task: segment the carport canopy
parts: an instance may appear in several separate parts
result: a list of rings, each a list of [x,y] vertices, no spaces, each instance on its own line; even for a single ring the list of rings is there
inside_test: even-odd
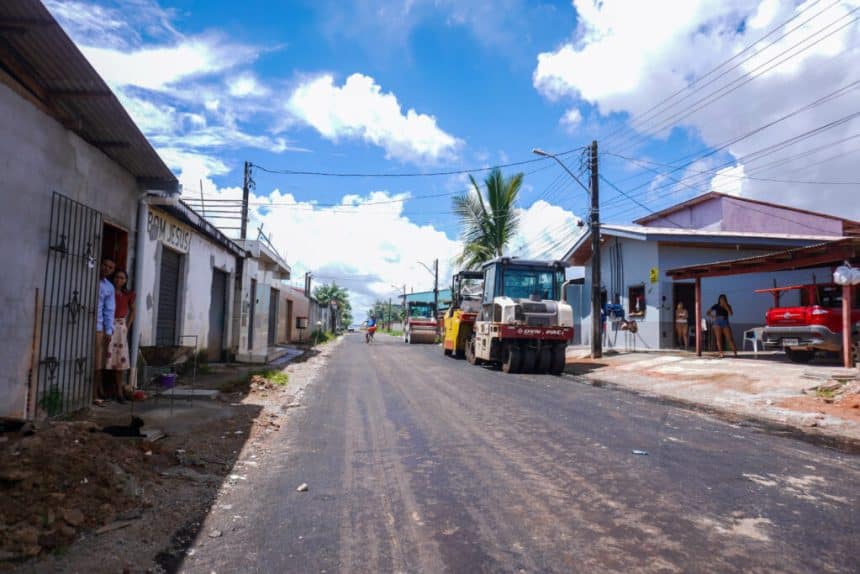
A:
[[[832,241],[758,256],[682,267],[668,270],[665,274],[675,281],[695,279],[696,354],[701,356],[702,351],[701,328],[702,313],[701,294],[701,279],[706,278],[753,273],[784,271],[804,269],[826,266],[838,266],[845,262],[854,263],[860,259],[860,237],[847,237]],[[843,321],[843,354],[844,366],[849,369],[852,365],[851,329],[852,287],[847,285],[843,287],[842,307]]]

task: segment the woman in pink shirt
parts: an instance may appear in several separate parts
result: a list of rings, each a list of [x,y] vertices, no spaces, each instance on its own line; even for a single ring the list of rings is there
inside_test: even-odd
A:
[[[115,298],[116,304],[113,334],[106,355],[106,370],[114,371],[115,390],[117,399],[120,403],[124,402],[123,383],[124,373],[130,369],[128,334],[134,319],[135,301],[136,297],[135,293],[127,288],[128,278],[126,271],[119,268],[113,275],[113,281],[115,289]]]

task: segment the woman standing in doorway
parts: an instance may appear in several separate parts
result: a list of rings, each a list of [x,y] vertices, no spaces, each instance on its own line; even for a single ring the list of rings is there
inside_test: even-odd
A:
[[[733,310],[727,299],[726,294],[721,294],[718,299],[718,302],[709,309],[708,314],[713,320],[713,327],[720,359],[724,357],[723,348],[723,336],[725,336],[734,355],[737,356],[737,353],[729,321],[729,317],[733,314]]]
[[[123,383],[124,373],[130,369],[128,334],[134,320],[136,294],[127,288],[128,278],[126,271],[119,268],[113,275],[116,302],[114,328],[113,335],[110,342],[106,356],[106,370],[113,370],[114,376],[116,397],[119,403],[124,403]]]
[[[678,301],[675,311],[675,331],[680,345],[686,350],[688,349],[688,334],[689,330],[688,321],[688,313],[682,301]]]

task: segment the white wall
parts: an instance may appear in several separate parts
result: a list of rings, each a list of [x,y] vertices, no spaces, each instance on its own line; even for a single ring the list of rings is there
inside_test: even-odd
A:
[[[767,252],[760,250],[701,248],[660,245],[650,242],[618,238],[621,247],[624,272],[620,303],[628,310],[628,287],[644,284],[646,293],[645,316],[635,318],[639,327],[635,342],[637,350],[668,348],[674,347],[673,323],[673,283],[665,274],[668,269],[691,265],[760,255]],[[828,269],[813,270],[750,274],[706,279],[702,280],[703,302],[703,314],[714,304],[721,293],[725,293],[733,307],[734,315],[730,320],[736,344],[740,347],[744,330],[763,325],[765,313],[773,301],[769,295],[753,293],[755,289],[772,287],[775,278],[778,285],[812,283],[813,273],[819,282],[829,282]],[[591,268],[587,265],[585,275],[585,306],[581,327],[581,337],[575,337],[585,345],[591,344],[591,316],[590,312]],[[601,251],[602,282],[612,302],[610,248],[615,242],[615,237],[608,237]],[[625,346],[625,334],[619,330],[617,337],[609,325],[609,335],[606,349],[617,348],[622,351]],[[657,283],[651,283],[650,270],[657,267]]]
[[[259,260],[249,258],[244,260],[245,268],[242,281],[242,294],[240,306],[240,321],[237,358],[242,361],[251,362],[263,362],[267,361],[268,341],[269,309],[271,302],[271,288],[277,289],[280,300],[280,292],[287,289],[287,285],[275,276],[274,272],[265,268]],[[248,349],[251,294],[250,290],[252,278],[256,280],[255,302],[253,348]],[[285,304],[278,309],[279,315],[287,312]]]
[[[57,192],[102,212],[106,221],[129,231],[129,268],[133,268],[133,263],[138,187],[134,178],[100,151],[88,144],[0,82],[0,198],[3,208],[0,212],[0,257],[7,271],[0,285],[0,363],[0,416],[25,417],[28,374],[32,360],[35,310],[35,289],[43,290],[49,234],[52,191]]]
[[[708,278],[702,278],[702,316],[716,303],[720,294],[726,294],[734,313],[730,319],[735,343],[740,348],[744,331],[756,327],[763,326],[765,314],[773,301],[771,294],[755,294],[754,290],[773,287],[775,279],[777,286],[782,286],[812,283],[814,279],[821,283],[832,282],[830,271],[826,267],[808,270],[756,273]],[[662,338],[664,347],[672,347],[671,323],[673,319],[672,302],[672,281],[664,275],[666,270],[695,264],[748,257],[767,253],[766,251],[686,248],[673,246],[660,246],[660,262],[661,282],[666,287],[667,303],[667,310],[664,315],[663,331],[666,336]],[[695,309],[689,309],[692,318]]]
[[[658,260],[658,252],[656,243],[618,238],[621,249],[623,268],[623,279],[621,291],[621,304],[628,310],[628,286],[645,284],[645,316],[635,318],[638,324],[638,333],[636,337],[636,348],[641,349],[657,348],[659,342],[660,320],[660,285],[650,283],[650,269],[656,265]],[[580,341],[585,345],[591,345],[591,268],[590,263],[585,268],[584,303],[588,306],[583,312]],[[606,288],[609,302],[613,300],[612,283],[612,263],[609,253],[609,246],[614,244],[615,238],[611,236],[601,248],[601,275],[602,285]],[[608,341],[606,348],[624,348],[625,338],[624,332],[612,330],[610,325]]]
[[[140,345],[155,345],[155,332],[157,320],[159,274],[162,252],[166,246],[182,253],[183,257],[180,283],[178,335],[197,335],[198,351],[208,347],[209,316],[213,270],[219,270],[228,274],[227,313],[225,321],[224,349],[230,348],[233,306],[233,288],[235,283],[236,263],[235,255],[219,244],[155,207],[150,207],[147,219],[143,261],[143,276],[140,281],[132,281],[137,294],[137,308],[141,331]],[[166,235],[159,233],[158,219],[174,229]],[[181,344],[188,345],[194,344],[190,338],[184,338]],[[173,239],[177,235],[184,238],[180,240]]]

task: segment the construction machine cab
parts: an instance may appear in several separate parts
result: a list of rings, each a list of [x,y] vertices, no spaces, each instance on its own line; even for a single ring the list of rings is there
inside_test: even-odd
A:
[[[480,311],[482,296],[482,280],[484,276],[484,271],[468,270],[457,272],[453,277],[451,291],[452,298],[451,305],[448,312],[449,317],[456,309],[462,309],[467,312],[471,312],[476,313]]]
[[[527,260],[509,257],[500,257],[483,264],[484,283],[481,319],[485,321],[500,321],[513,322],[522,318],[523,308],[530,308],[542,302],[552,301],[557,302],[562,300],[562,288],[565,278],[565,264],[560,261],[549,261]],[[502,312],[506,307],[515,315],[510,317],[502,317]]]

